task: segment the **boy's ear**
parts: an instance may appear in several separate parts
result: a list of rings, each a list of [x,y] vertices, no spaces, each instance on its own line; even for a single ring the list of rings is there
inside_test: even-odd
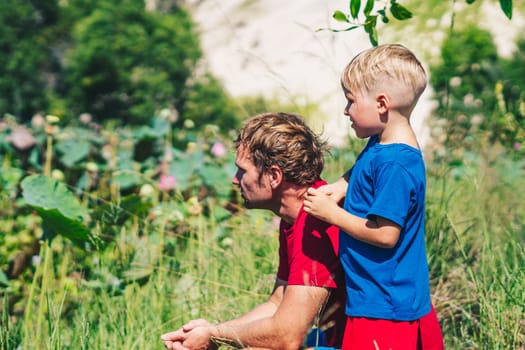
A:
[[[389,95],[385,93],[379,93],[376,98],[376,101],[379,114],[385,114],[390,109],[391,105],[391,101]]]

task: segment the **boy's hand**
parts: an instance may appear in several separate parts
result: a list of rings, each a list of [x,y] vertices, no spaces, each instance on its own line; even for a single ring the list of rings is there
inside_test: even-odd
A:
[[[331,220],[331,213],[332,213],[340,208],[337,202],[324,192],[320,189],[309,188],[306,193],[303,204],[304,205],[304,209],[307,213],[312,215],[319,219],[331,224],[334,224]]]
[[[318,188],[321,191],[327,195],[337,203],[341,202],[345,196],[348,184],[346,181],[337,181],[337,182],[330,184],[324,185]]]

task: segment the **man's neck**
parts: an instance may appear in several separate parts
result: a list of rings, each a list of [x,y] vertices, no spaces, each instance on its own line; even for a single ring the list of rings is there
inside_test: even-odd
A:
[[[305,186],[299,186],[287,183],[284,183],[282,188],[281,195],[280,207],[276,213],[281,219],[290,224],[294,223],[298,215],[299,211],[303,204],[304,199],[304,195],[309,187]]]

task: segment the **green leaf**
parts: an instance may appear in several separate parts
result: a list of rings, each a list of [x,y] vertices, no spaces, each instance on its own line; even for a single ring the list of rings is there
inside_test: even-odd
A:
[[[119,186],[120,189],[128,189],[139,185],[141,181],[140,177],[136,172],[127,170],[122,170],[124,171],[119,171],[114,173],[112,177],[112,181]]]
[[[232,188],[231,180],[232,178],[225,168],[210,164],[206,164],[199,172],[203,179],[205,184],[215,189],[219,198],[228,198]]]
[[[374,47],[378,45],[378,33],[376,28],[377,22],[377,16],[368,16],[365,23],[364,29],[369,35],[369,39],[371,43]]]
[[[28,205],[41,208],[45,211],[46,210],[56,209],[63,215],[74,220],[81,220],[88,215],[88,210],[80,204],[76,197],[67,188],[64,184],[46,176],[38,175],[31,175],[22,180],[21,185],[23,192],[23,198]]]
[[[0,286],[9,287],[9,281],[6,275],[3,270],[0,270]]]
[[[349,21],[346,15],[341,11],[338,10],[334,12],[332,16],[336,21],[342,22],[349,23]]]
[[[512,5],[512,0],[500,0],[500,5],[504,13],[507,17],[508,19],[512,19],[513,6]]]
[[[369,16],[374,7],[375,0],[367,0],[367,2],[364,9],[364,14],[367,18]]]
[[[49,237],[60,235],[69,239],[80,247],[85,247],[85,243],[90,243],[97,247],[99,241],[83,223],[84,218],[88,215],[87,208],[82,207],[76,197],[67,188],[64,184],[45,176],[39,175],[31,175],[22,180],[21,185],[23,192],[23,198],[27,204],[34,208],[42,218],[45,231],[50,231]]]
[[[369,39],[371,43],[373,46],[377,46],[378,44],[378,33],[376,28],[374,27],[370,33],[369,34]]]
[[[356,25],[355,26],[351,26],[347,28],[338,30],[332,29],[330,30],[333,32],[344,32],[349,31],[360,27]]]
[[[467,4],[471,4],[475,2],[477,0],[466,0]]]
[[[211,210],[211,216],[214,218],[215,222],[221,222],[232,216],[232,214],[222,206],[216,205]]]
[[[361,5],[361,0],[351,0],[350,5],[350,13],[353,19],[357,19],[358,15]]]
[[[109,202],[96,208],[91,216],[93,220],[99,221],[102,223],[109,225],[123,226],[128,219],[133,218],[137,218],[142,219],[146,217],[152,206],[151,202],[141,200],[142,198],[134,194],[123,197],[119,202]]]
[[[382,22],[384,23],[388,23],[389,21],[389,19],[387,15],[385,10],[383,9],[381,10],[379,10],[378,13],[381,17]]]
[[[57,149],[62,153],[60,160],[66,167],[72,167],[78,162],[86,158],[89,154],[91,145],[88,141],[84,140],[77,140],[69,139],[57,145]]]
[[[140,284],[144,283],[151,276],[154,271],[154,267],[158,261],[159,254],[150,247],[139,246],[134,256],[128,270],[123,271],[122,276],[125,283],[136,282]]]
[[[86,243],[89,243],[96,247],[98,246],[98,240],[84,224],[80,221],[64,216],[61,212],[56,209],[51,209],[45,210],[39,207],[34,207],[34,208],[42,218],[45,226],[49,230],[53,233],[53,236],[60,235],[70,240],[81,248],[84,248]]]
[[[179,158],[176,162],[170,163],[169,168],[169,174],[175,176],[177,183],[177,187],[182,191],[189,189],[192,179],[195,175],[196,168],[193,164],[192,159],[186,158]]]
[[[393,17],[399,20],[404,20],[412,18],[412,13],[406,8],[394,1],[391,3],[390,12],[392,13]]]

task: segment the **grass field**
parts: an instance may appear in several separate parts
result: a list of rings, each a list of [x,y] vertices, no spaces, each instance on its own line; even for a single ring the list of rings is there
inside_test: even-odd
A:
[[[182,231],[168,225],[152,226],[138,222],[121,227],[114,244],[102,252],[80,250],[63,239],[57,238],[49,245],[43,242],[31,285],[23,285],[26,299],[17,312],[7,315],[8,292],[4,294],[4,310],[1,320],[0,349],[163,349],[159,336],[193,318],[202,317],[214,321],[225,320],[246,311],[270,294],[277,263],[277,230],[274,218],[267,212],[242,210],[225,221],[218,223],[200,214],[189,217]],[[428,174],[426,237],[430,265],[432,298],[440,320],[448,349],[525,349],[525,190],[522,185],[523,170],[518,163],[495,160],[490,168],[480,161],[458,170],[429,165]],[[334,181],[356,154],[343,152],[330,159],[326,173],[327,180]]]

